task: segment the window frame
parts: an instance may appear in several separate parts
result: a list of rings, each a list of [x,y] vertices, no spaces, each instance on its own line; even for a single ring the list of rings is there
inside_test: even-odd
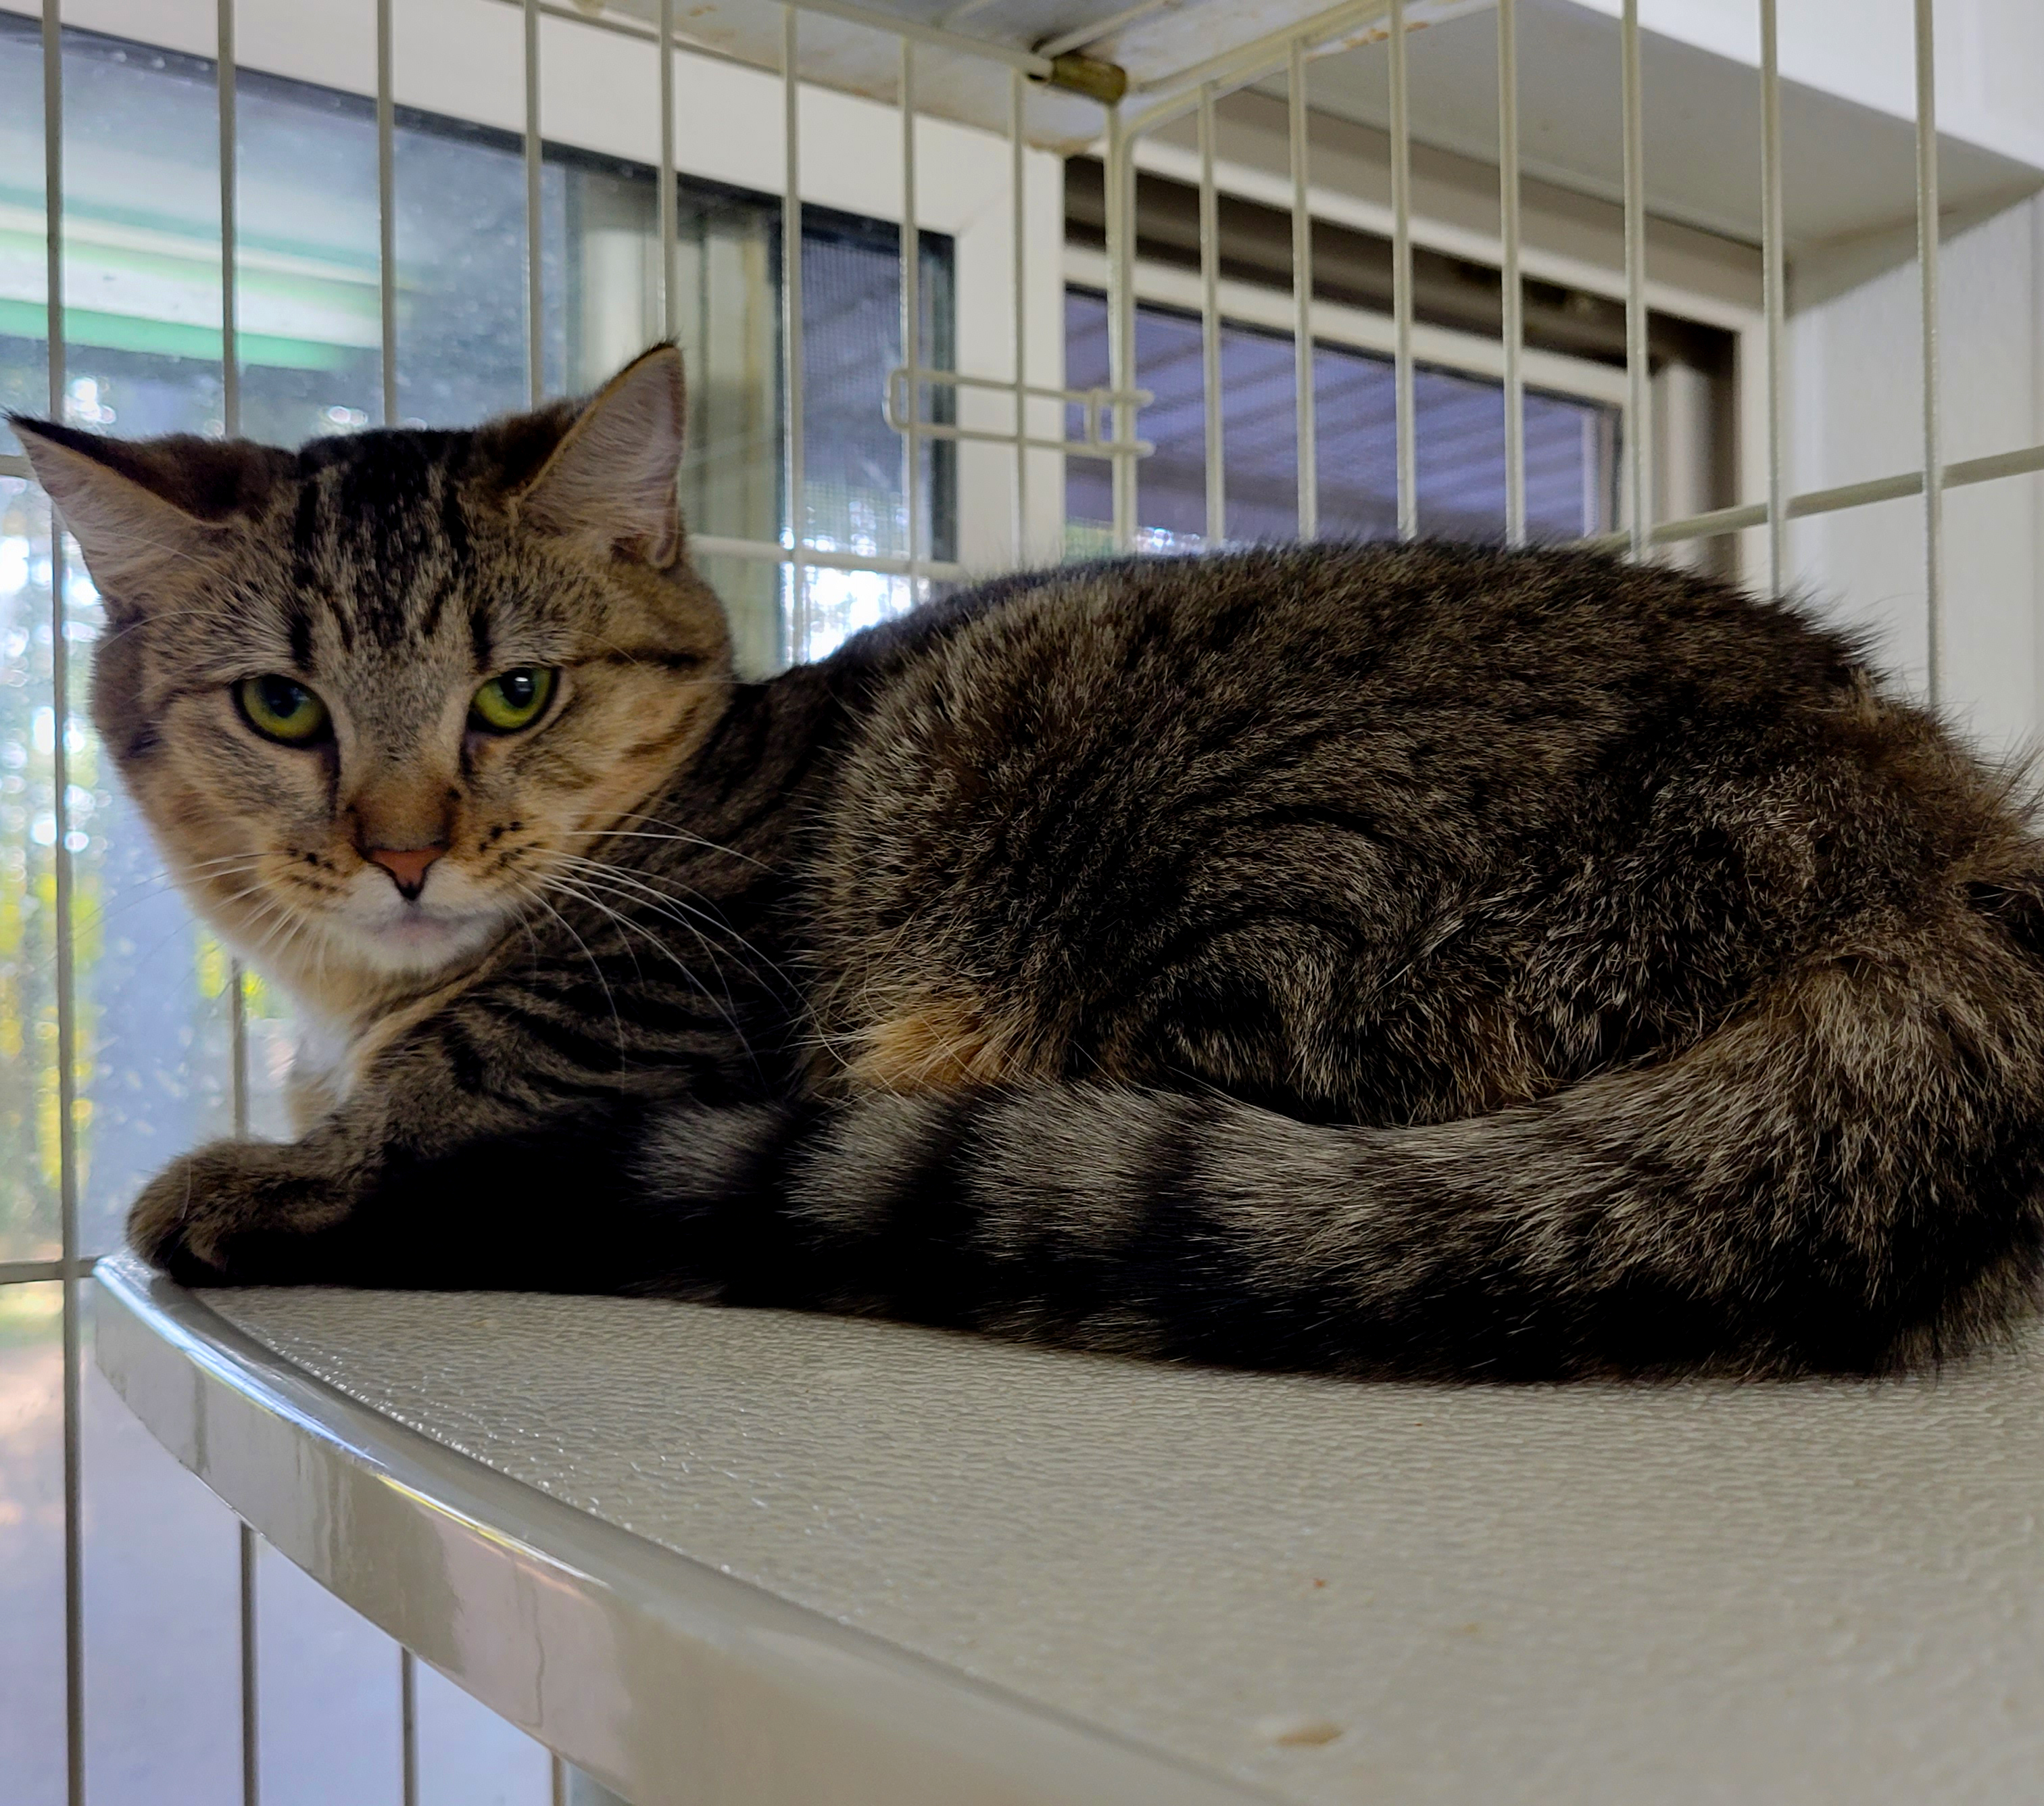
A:
[[[1605,405],[1624,406],[1627,388],[1625,372],[1618,367],[1529,347],[1522,352],[1521,368],[1528,389]],[[1503,378],[1503,348],[1500,340],[1417,321],[1409,329],[1416,363],[1495,382]],[[1349,348],[1387,359],[1395,353],[1397,334],[1392,317],[1361,306],[1315,297],[1308,314],[1315,343]],[[1219,317],[1225,323],[1289,336],[1295,324],[1294,303],[1286,290],[1224,275],[1216,284]],[[1133,261],[1136,304],[1154,304],[1197,316],[1201,305],[1201,282],[1197,271],[1140,256]],[[1108,290],[1108,259],[1093,247],[1071,246],[1065,252],[1067,285],[1101,291]]]
[[[1649,310],[1727,333],[1733,345],[1730,444],[1713,441],[1709,413],[1688,394],[1684,367],[1670,364],[1653,373],[1648,386],[1657,519],[1686,516],[1720,457],[1729,467],[1735,503],[1763,501],[1767,467],[1765,324],[1757,248],[1650,219],[1645,298]],[[1579,290],[1622,304],[1627,297],[1622,216],[1616,205],[1527,179],[1522,186],[1521,277]],[[1345,119],[1312,113],[1308,125],[1307,209],[1312,217],[1388,240],[1394,233],[1387,141]],[[1496,173],[1466,157],[1431,157],[1424,182],[1415,182],[1408,225],[1412,244],[1496,269],[1502,264]],[[1213,174],[1216,191],[1289,213],[1294,202],[1282,101],[1250,88],[1219,102]],[[1635,432],[1624,369],[1528,346],[1520,354],[1527,386],[1618,407],[1621,436]],[[1496,381],[1502,376],[1502,341],[1416,320],[1410,329],[1416,360]],[[1145,133],[1132,148],[1134,169],[1197,189],[1202,163],[1189,116]],[[1314,298],[1310,316],[1315,339],[1389,355],[1396,332],[1392,314]],[[1672,562],[1712,563],[1727,578],[1766,569],[1765,528],[1667,548]],[[1224,277],[1218,287],[1222,318],[1290,332],[1293,314],[1289,291]],[[1200,306],[1198,274],[1139,256],[1132,260],[1135,299],[1195,311]],[[1105,288],[1106,256],[1092,246],[1066,246],[1067,279],[1076,286]],[[1619,456],[1618,519],[1627,520],[1632,505],[1631,459]],[[1343,172],[1339,186],[1325,179],[1331,167]]]

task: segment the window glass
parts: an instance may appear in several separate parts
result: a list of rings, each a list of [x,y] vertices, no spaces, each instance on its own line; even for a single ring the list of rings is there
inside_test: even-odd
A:
[[[57,1252],[57,1013],[55,980],[55,713],[51,702],[50,516],[40,493],[21,479],[0,476],[0,1259],[48,1258]]]
[[[1296,536],[1297,452],[1294,355],[1290,335],[1224,321],[1220,337],[1226,536],[1242,541]],[[1136,432],[1156,448],[1138,464],[1138,517],[1144,543],[1157,547],[1201,544],[1206,531],[1204,383],[1199,317],[1145,304],[1135,313],[1136,382],[1156,398],[1138,414]],[[1394,536],[1397,526],[1395,373],[1392,359],[1346,346],[1315,345],[1316,461],[1321,533],[1370,538]],[[1423,365],[1413,374],[1420,530],[1431,536],[1499,541],[1504,533],[1504,415],[1500,383]],[[1605,530],[1612,519],[1616,479],[1616,409],[1577,398],[1529,390],[1525,403],[1527,525],[1533,539],[1562,540]],[[1108,385],[1107,305],[1098,293],[1075,288],[1066,294],[1066,382],[1074,388]],[[1074,550],[1095,550],[1107,544],[1112,521],[1111,476],[1105,459],[1067,459],[1067,532]]]
[[[217,430],[220,403],[217,141],[210,66],[107,40],[68,33],[64,39],[66,320],[79,348],[67,365],[63,414],[71,424],[121,432]],[[103,624],[98,598],[73,551],[66,565],[64,637],[71,670],[63,743],[71,870],[77,1140],[83,1245],[97,1252],[116,1235],[121,1194],[179,1146],[227,1127],[226,957],[168,893],[153,853],[107,768],[84,708],[92,652]],[[48,503],[29,485],[9,479],[0,504],[0,606],[16,656],[0,700],[0,772],[22,780],[13,814],[0,813],[6,910],[19,925],[0,1009],[19,1019],[26,1059],[9,1062],[0,1124],[8,1239],[22,1251],[54,1251],[58,1169],[58,1001],[54,979],[58,711],[55,706]],[[40,207],[40,46],[34,21],[0,20],[0,91],[10,101],[36,92],[36,114],[0,108],[0,182],[35,179],[34,215],[0,238],[0,390],[39,413],[47,406]]]

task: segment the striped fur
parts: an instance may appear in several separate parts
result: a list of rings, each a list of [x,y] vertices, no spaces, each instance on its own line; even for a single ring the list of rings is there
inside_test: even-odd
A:
[[[580,1288],[875,1313],[1121,1353],[1353,1373],[1492,1376],[1895,1370],[1992,1339],[2027,1305],[2038,1272],[2044,1086],[2044,858],[2020,798],[1807,614],[1685,574],[1558,551],[1324,545],[1081,567],[997,580],[855,639],[831,659],[759,685],[731,681],[703,596],[658,521],[584,533],[561,498],[600,510],[629,488],[556,486],[551,514],[518,499],[610,401],[470,434],[371,436],[282,453],[67,446],[234,540],[177,578],[202,616],[229,597],[309,683],[369,686],[349,706],[391,743],[467,778],[433,732],[490,660],[426,631],[427,597],[464,621],[567,615],[589,647],[622,624],[673,657],[575,666],[590,725],[537,730],[513,777],[455,796],[451,853],[478,882],[490,824],[528,817],[518,788],[601,775],[590,746],[610,677],[661,708],[638,794],[609,791],[586,840],[533,854],[532,905],[507,909],[489,943],[363,990],[328,1109],[295,1144],[202,1149],[152,1184],[131,1221],[137,1247],[187,1279]],[[140,645],[102,667],[101,719],[167,848],[194,829],[152,786],[152,761],[205,761],[222,724],[163,700],[225,672],[191,637],[152,632],[172,580],[130,571],[117,525],[85,545]],[[374,546],[306,582],[278,546]],[[203,460],[240,458],[233,482],[194,495]],[[351,827],[336,813],[322,855],[344,866]]]

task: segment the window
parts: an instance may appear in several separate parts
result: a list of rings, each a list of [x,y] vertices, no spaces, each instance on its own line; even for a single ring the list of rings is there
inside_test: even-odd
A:
[[[1294,349],[1290,334],[1228,321],[1221,330],[1221,375],[1227,537],[1237,541],[1296,536],[1297,448]],[[1206,532],[1204,368],[1200,318],[1163,305],[1144,304],[1136,309],[1136,382],[1156,398],[1139,412],[1135,431],[1156,449],[1137,464],[1137,515],[1145,545],[1156,548],[1202,543]],[[1391,359],[1351,346],[1316,342],[1313,363],[1316,405],[1316,461],[1321,533],[1375,539],[1397,532],[1395,374]],[[1466,373],[1423,366],[1415,371],[1416,434],[1422,532],[1460,539],[1502,540],[1505,521],[1505,421],[1501,384]],[[1609,404],[1528,390],[1525,403],[1527,522],[1534,539],[1571,539],[1608,528],[1616,504],[1618,410]],[[1067,382],[1074,387],[1108,385],[1106,298],[1096,291],[1074,287],[1066,295]],[[1076,549],[1105,545],[1112,525],[1111,477],[1102,463],[1072,459],[1067,466],[1067,538]]]
[[[65,33],[67,417],[75,424],[133,433],[221,431],[217,117],[210,62],[70,29]],[[276,444],[380,422],[382,382],[374,106],[354,96],[244,70],[237,79],[239,338],[243,432]],[[515,136],[401,106],[395,136],[398,421],[457,425],[524,406],[527,397],[522,147]],[[688,356],[694,391],[683,505],[697,533],[774,546],[787,532],[781,394],[779,198],[683,176],[678,180],[677,329]],[[811,205],[804,213],[805,523],[818,550],[901,555],[909,551],[901,441],[881,417],[881,375],[900,358],[898,232],[895,225]],[[644,165],[548,145],[542,175],[542,329],[547,394],[585,391],[659,336],[661,328],[655,171]],[[37,413],[47,404],[40,186],[0,199],[0,402]],[[40,64],[34,21],[0,14],[0,144],[10,170],[40,169]],[[765,564],[745,574],[725,557],[713,578],[731,603],[744,663],[761,670],[786,661],[794,609]],[[908,588],[863,573],[813,571],[806,654],[816,656],[883,604],[906,605]],[[952,240],[927,229],[920,235],[923,361],[941,369],[951,361]],[[920,555],[947,559],[955,544],[954,448],[928,440],[921,448]]]
[[[1291,214],[1224,187],[1216,198],[1226,536],[1239,541],[1297,534],[1298,486]],[[1412,247],[1415,436],[1421,532],[1481,541],[1504,538],[1505,425],[1501,366],[1502,282],[1495,263]],[[1396,532],[1397,484],[1391,240],[1319,217],[1312,223],[1316,484],[1320,532],[1367,538]],[[1623,520],[1625,310],[1608,297],[1529,278],[1522,282],[1527,528],[1534,540],[1565,540],[1610,531]],[[1135,431],[1156,449],[1135,464],[1139,543],[1154,548],[1203,541],[1207,528],[1198,188],[1148,169],[1135,177],[1135,383],[1155,398],[1138,413]],[[1656,478],[1696,509],[1730,501],[1735,352],[1730,333],[1650,310],[1649,350],[1656,382],[1693,377],[1706,399],[1688,409],[1703,437],[1695,446],[1663,432]],[[1104,176],[1098,160],[1082,156],[1066,165],[1066,382],[1079,388],[1107,382]],[[1112,516],[1112,476],[1102,463],[1067,463],[1067,543],[1077,549],[1102,546]],[[1267,169],[1243,165],[1246,187]]]

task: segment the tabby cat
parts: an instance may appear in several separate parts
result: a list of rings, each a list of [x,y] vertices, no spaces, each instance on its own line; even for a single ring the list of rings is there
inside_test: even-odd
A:
[[[183,1281],[601,1290],[876,1314],[1109,1351],[1343,1373],[1489,1376],[1896,1370],[1999,1335],[2031,1295],[2044,1218],[2044,851],[2015,792],[1807,614],[1689,574],[1571,551],[1322,544],[1070,567],[983,582],[763,683],[735,680],[719,603],[691,569],[675,499],[684,395],[678,355],[656,348],[596,397],[463,432],[375,431],[286,451],[180,437],[129,444],[16,421],[106,601],[94,716],[179,882],[213,928],[294,997],[311,1031],[297,1087],[300,1140],[217,1143],[181,1159],[145,1189],[129,1220],[134,1247]]]

